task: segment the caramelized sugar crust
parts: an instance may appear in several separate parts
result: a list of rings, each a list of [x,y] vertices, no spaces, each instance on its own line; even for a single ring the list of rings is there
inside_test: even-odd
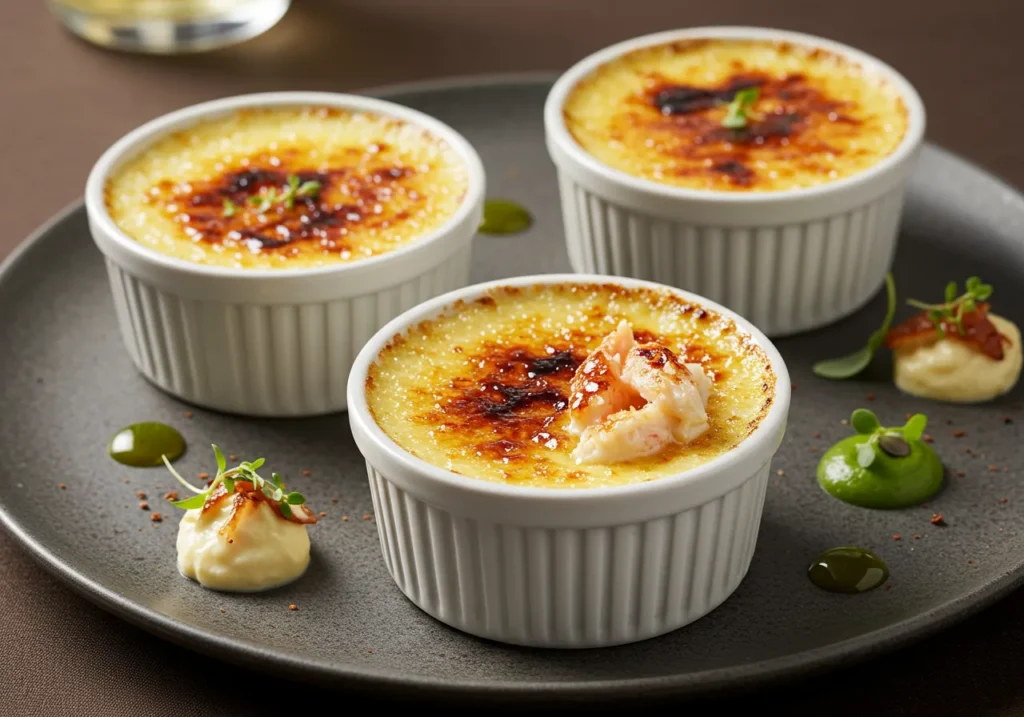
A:
[[[642,482],[694,468],[734,448],[758,426],[773,402],[776,379],[765,353],[728,318],[664,292],[641,289],[624,289],[610,283],[501,288],[473,302],[458,302],[437,319],[426,321],[390,341],[370,370],[366,385],[369,407],[380,427],[402,448],[432,464],[467,476],[518,485],[552,487],[581,487]],[[632,323],[637,342],[663,344],[687,362],[700,363],[713,380],[708,406],[710,429],[691,444],[673,446],[663,454],[616,465],[576,465],[570,455],[577,439],[568,433],[570,385],[577,367],[622,318]]]
[[[767,41],[691,40],[637,50],[609,63],[582,80],[569,95],[564,108],[565,125],[581,146],[601,161],[635,176],[681,187],[727,191],[773,191],[818,185],[860,172],[892,153],[902,140],[908,123],[906,107],[894,86],[839,55],[820,49]],[[759,96],[746,127],[731,130],[721,123],[738,91],[757,87]]]
[[[292,268],[348,262],[389,252],[441,227],[457,210],[468,188],[465,167],[447,144],[423,130],[393,118],[322,107],[242,110],[225,118],[208,121],[160,140],[113,176],[106,187],[106,205],[114,221],[131,237],[158,250],[199,263],[250,268]]]

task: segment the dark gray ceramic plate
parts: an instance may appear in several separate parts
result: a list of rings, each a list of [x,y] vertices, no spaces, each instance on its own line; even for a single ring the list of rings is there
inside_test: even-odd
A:
[[[48,568],[99,605],[163,637],[214,655],[325,682],[423,693],[601,697],[687,693],[792,676],[890,648],[961,618],[1017,586],[1024,574],[1024,497],[1018,391],[1003,401],[976,407],[945,406],[901,397],[889,381],[885,356],[872,374],[847,383],[818,381],[809,371],[813,360],[857,347],[877,325],[885,308],[880,296],[855,316],[826,330],[779,342],[796,386],[787,439],[777,457],[758,546],[749,574],[734,596],[708,617],[673,634],[628,647],[563,653],[514,648],[470,638],[430,619],[402,597],[385,570],[373,521],[364,467],[349,434],[345,415],[313,420],[242,420],[190,408],[153,388],[137,374],[121,344],[101,258],[88,236],[84,210],[74,206],[41,230],[7,261],[0,282],[0,375],[3,379],[0,425],[0,517],[15,537]],[[294,585],[256,597],[209,593],[176,574],[174,541],[179,513],[160,499],[175,484],[162,469],[125,469],[106,457],[105,445],[114,429],[144,419],[177,425],[191,444],[179,467],[190,475],[211,468],[210,441],[243,458],[262,457],[293,480],[327,517],[312,529],[314,552],[310,573]],[[554,172],[544,149],[541,109],[548,85],[543,81],[498,80],[411,88],[383,93],[453,124],[479,149],[488,170],[490,195],[519,200],[536,214],[536,224],[526,235],[477,239],[474,279],[567,270]],[[1019,323],[1024,317],[1016,278],[1024,273],[1024,198],[965,161],[931,147],[925,149],[911,188],[895,274],[903,296],[940,296],[946,281],[977,273],[994,284],[997,309]],[[820,491],[813,477],[820,450],[850,432],[839,421],[869,402],[885,423],[898,424],[909,411],[926,411],[935,446],[950,470],[949,486],[926,508],[874,513],[838,503]],[[892,588],[852,597],[819,591],[804,576],[809,561],[822,549],[849,544],[874,549],[890,563]],[[140,489],[166,518],[158,524],[136,506]],[[944,513],[947,527],[931,525],[932,511]]]

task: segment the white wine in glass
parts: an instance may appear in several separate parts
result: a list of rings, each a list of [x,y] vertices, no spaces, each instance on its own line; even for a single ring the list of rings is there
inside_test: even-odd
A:
[[[97,45],[121,50],[159,54],[170,54],[208,50],[243,41],[259,35],[277,23],[287,10],[292,0],[49,0],[51,7],[67,28],[77,35]]]

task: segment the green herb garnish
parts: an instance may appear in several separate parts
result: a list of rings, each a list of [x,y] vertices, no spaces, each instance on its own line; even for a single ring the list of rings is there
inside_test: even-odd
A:
[[[282,200],[286,207],[290,209],[294,207],[296,197],[314,196],[318,193],[321,187],[320,182],[313,180],[300,183],[299,177],[293,175],[289,177],[287,188],[282,196]]]
[[[237,206],[229,199],[225,198],[223,201],[223,217],[230,217],[234,215],[237,210]]]
[[[869,468],[878,456],[879,448],[892,457],[904,457],[911,454],[909,444],[921,440],[928,418],[923,414],[913,414],[903,427],[882,427],[876,415],[868,409],[857,409],[851,414],[850,423],[858,434],[869,436],[869,441],[857,444],[857,463],[863,468]]]
[[[813,372],[820,377],[830,379],[843,379],[853,377],[865,369],[870,363],[874,355],[884,342],[893,320],[896,308],[896,291],[893,277],[891,273],[887,273],[886,282],[888,307],[882,326],[872,334],[864,347],[853,353],[843,357],[820,361],[812,367]]]
[[[975,311],[978,303],[986,301],[994,291],[992,285],[982,283],[979,277],[973,275],[965,281],[965,293],[960,293],[957,282],[952,281],[947,284],[945,291],[945,303],[939,304],[929,304],[913,299],[908,299],[907,304],[926,311],[940,337],[944,337],[946,333],[943,325],[950,323],[954,324],[960,336],[966,335],[962,320],[965,314]]]
[[[247,199],[248,203],[254,206],[255,210],[260,213],[266,212],[272,206],[278,202],[278,190],[274,187],[270,187],[264,192],[260,194],[252,196]]]
[[[311,180],[304,182],[297,176],[291,175],[287,179],[287,184],[282,190],[272,186],[260,194],[248,198],[248,202],[254,205],[257,211],[261,213],[265,212],[273,206],[281,203],[288,209],[294,208],[296,198],[304,197],[315,197],[323,187],[319,181]]]
[[[752,109],[759,97],[759,87],[749,87],[737,91],[733,99],[728,106],[726,114],[722,121],[722,126],[731,129],[741,129],[745,127]]]
[[[292,517],[291,505],[303,505],[306,499],[302,494],[295,492],[285,493],[280,475],[273,472],[271,481],[267,481],[255,472],[265,463],[264,457],[251,462],[244,462],[233,468],[227,469],[225,458],[218,446],[212,445],[217,464],[217,473],[208,487],[202,489],[194,487],[177,472],[165,456],[162,457],[165,465],[175,478],[185,487],[197,495],[178,501],[171,501],[172,505],[186,510],[202,508],[211,495],[222,482],[228,494],[233,494],[236,480],[248,481],[269,500],[277,503],[282,515],[287,518]]]

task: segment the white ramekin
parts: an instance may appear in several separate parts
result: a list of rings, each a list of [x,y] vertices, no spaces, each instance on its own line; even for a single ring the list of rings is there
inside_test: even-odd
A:
[[[349,380],[349,420],[357,446],[365,457],[384,562],[401,590],[414,604],[444,623],[474,635],[507,643],[543,647],[582,648],[628,643],[660,635],[694,621],[718,606],[735,590],[746,573],[754,551],[771,460],[780,445],[786,425],[791,390],[788,371],[779,353],[760,331],[730,311],[700,297],[642,281],[583,275],[541,275],[484,283],[442,296],[403,314],[379,331],[358,355]],[[377,424],[368,409],[364,386],[368,370],[388,340],[422,321],[433,318],[458,299],[472,301],[498,286],[596,282],[666,289],[732,318],[768,355],[777,379],[774,403],[756,431],[732,451],[691,471],[638,485],[568,490],[507,486],[452,473],[418,459],[394,443]]]
[[[337,412],[346,409],[346,380],[357,351],[383,324],[424,300],[466,285],[469,281],[471,243],[482,216],[485,179],[481,161],[470,144],[450,127],[417,111],[385,101],[335,93],[289,92],[246,95],[199,104],[159,117],[123,137],[100,157],[86,183],[86,205],[92,237],[105,257],[120,330],[132,360],[144,376],[160,388],[188,402],[216,410],[244,415],[295,417]],[[329,106],[390,116],[420,126],[447,142],[467,166],[469,181],[466,197],[453,218],[440,229],[395,251],[358,262],[321,268],[256,271],[207,266],[164,255],[130,238],[116,226],[105,208],[104,189],[108,177],[129,159],[168,133],[241,108],[306,105]]]
[[[557,169],[568,252],[574,271],[636,277],[676,286],[710,298],[747,317],[769,336],[777,337],[824,326],[854,312],[878,291],[894,257],[906,185],[925,132],[925,111],[918,94],[906,79],[886,64],[851,47],[810,35],[771,29],[740,27],[700,27],[645,36],[619,43],[581,60],[558,79],[546,99],[545,120],[547,148]],[[563,106],[574,85],[602,65],[637,48],[696,38],[740,38],[776,40],[822,48],[843,56],[888,79],[900,91],[910,118],[906,135],[893,154],[861,173],[816,187],[775,192],[734,193],[680,188],[634,177],[598,161],[577,143],[564,125]]]

